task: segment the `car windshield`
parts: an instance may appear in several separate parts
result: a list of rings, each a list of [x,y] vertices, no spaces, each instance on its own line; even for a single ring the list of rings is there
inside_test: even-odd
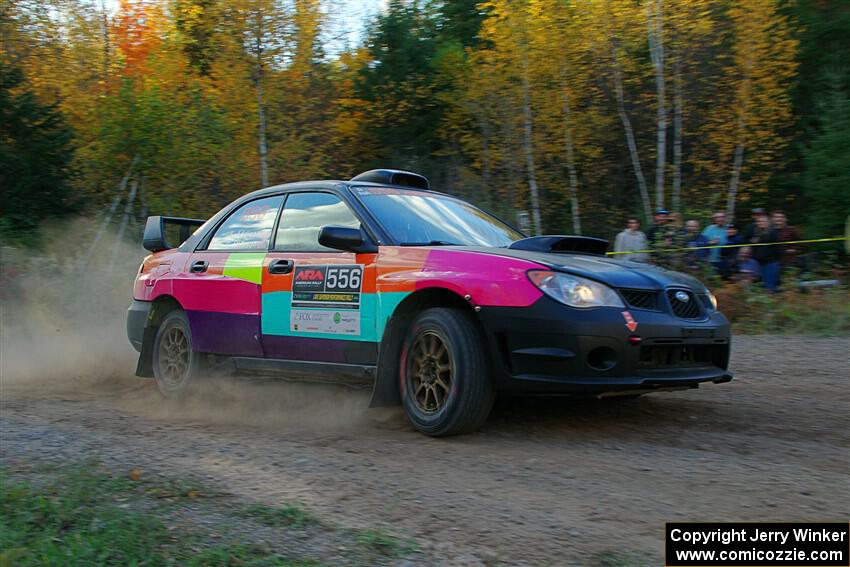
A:
[[[380,223],[399,244],[411,246],[422,245],[451,245],[505,247],[524,236],[504,223],[468,203],[448,196],[420,191],[379,187],[355,187],[355,192]]]

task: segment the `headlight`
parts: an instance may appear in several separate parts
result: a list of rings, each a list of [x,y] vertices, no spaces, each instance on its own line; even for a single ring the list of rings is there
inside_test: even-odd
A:
[[[712,292],[706,288],[706,293],[715,311],[718,309],[718,303],[716,298]]]
[[[588,279],[557,272],[542,270],[533,270],[528,272],[529,279],[544,293],[560,302],[572,307],[580,308],[601,307],[614,307],[623,308],[624,304],[614,290],[607,286]]]

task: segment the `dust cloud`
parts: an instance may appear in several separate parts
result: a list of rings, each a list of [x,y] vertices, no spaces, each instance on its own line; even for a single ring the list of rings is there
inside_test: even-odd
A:
[[[147,251],[129,242],[116,244],[115,239],[104,235],[95,249],[90,246],[97,229],[91,219],[78,220],[44,228],[43,247],[37,252],[2,246],[0,257],[0,396],[99,399],[125,411],[155,419],[268,427],[280,430],[335,430],[395,421],[397,412],[367,410],[370,390],[343,386],[297,383],[267,378],[247,378],[215,375],[202,376],[180,400],[167,400],[160,395],[153,380],[134,377],[138,355],[126,338],[126,310],[131,300],[134,277]]]

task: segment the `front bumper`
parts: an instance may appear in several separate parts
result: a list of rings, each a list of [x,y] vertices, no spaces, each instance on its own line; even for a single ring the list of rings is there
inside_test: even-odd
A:
[[[144,301],[134,300],[128,308],[126,325],[128,338],[132,346],[139,352],[141,352],[143,343],[144,332],[152,307],[153,303]]]
[[[698,387],[702,382],[722,383],[733,379],[729,371],[730,327],[725,317],[717,311],[708,313],[704,320],[684,320],[662,311],[608,308],[582,309],[571,308],[544,296],[528,308],[485,307],[479,312],[496,360],[497,388],[506,392],[593,395]],[[638,326],[632,331],[626,326],[631,319]]]

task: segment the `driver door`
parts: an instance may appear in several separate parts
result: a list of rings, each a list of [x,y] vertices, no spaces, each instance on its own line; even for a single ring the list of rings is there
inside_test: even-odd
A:
[[[375,278],[376,253],[360,254],[330,249],[319,244],[318,237],[321,228],[330,225],[360,228],[360,221],[344,201],[335,193],[316,191],[293,192],[287,196],[270,253],[267,257],[263,272],[261,319],[262,340],[266,358],[345,364],[374,365],[377,359]]]

